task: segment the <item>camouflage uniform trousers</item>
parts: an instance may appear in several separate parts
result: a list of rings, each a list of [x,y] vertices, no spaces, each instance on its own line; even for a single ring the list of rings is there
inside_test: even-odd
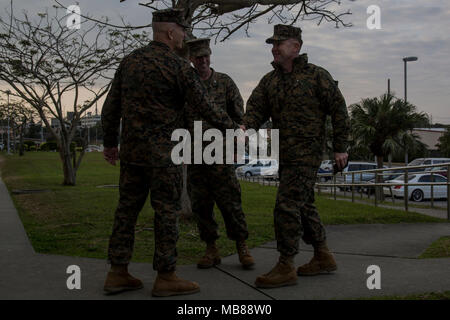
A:
[[[182,172],[180,167],[147,167],[121,163],[120,173],[120,194],[119,203],[115,213],[113,231],[110,239],[108,253],[108,262],[114,264],[127,264],[131,259],[134,245],[135,233],[135,228],[138,216],[143,207],[150,191],[151,204],[154,210],[154,225],[155,247],[153,263],[153,269],[159,271],[175,271],[177,256],[176,244],[178,239],[178,219],[181,208]]]
[[[227,235],[230,240],[246,240],[248,237],[248,231],[241,203],[241,190],[240,185],[236,177],[234,165],[219,165],[221,164],[208,165],[204,164],[200,165],[193,165],[188,165],[188,190],[192,205],[192,210],[196,218],[201,240],[209,243],[214,241],[219,238],[218,229],[218,225],[214,218],[214,203],[216,203],[222,214],[225,224]]]
[[[291,256],[298,253],[300,238],[303,238],[304,242],[310,244],[326,240],[326,233],[314,203],[314,185],[316,178],[318,168],[295,165],[280,165],[279,174],[280,180],[274,212],[274,216],[275,234],[277,242],[277,250],[284,255]]]

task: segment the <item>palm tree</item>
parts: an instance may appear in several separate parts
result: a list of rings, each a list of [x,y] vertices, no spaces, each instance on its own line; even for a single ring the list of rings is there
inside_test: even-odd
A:
[[[351,105],[350,110],[352,125],[352,135],[354,138],[353,144],[356,149],[362,149],[367,148],[376,158],[378,168],[383,168],[383,157],[392,152],[395,146],[400,146],[406,151],[407,142],[411,140],[417,140],[417,138],[411,134],[411,130],[415,127],[422,126],[428,122],[428,116],[422,112],[417,112],[415,106],[402,100],[396,98],[390,94],[385,94],[378,98],[368,98],[364,99],[359,103]],[[382,198],[382,193],[380,188],[378,188],[378,197]],[[377,182],[382,182],[381,175]]]

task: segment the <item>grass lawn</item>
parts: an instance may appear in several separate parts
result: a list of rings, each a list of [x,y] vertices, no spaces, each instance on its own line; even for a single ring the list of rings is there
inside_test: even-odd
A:
[[[446,236],[438,239],[437,241],[433,242],[430,246],[419,258],[450,258],[450,236]]]
[[[98,188],[98,186],[118,184],[119,166],[113,167],[105,162],[100,153],[87,153],[77,176],[77,185],[73,187],[62,186],[62,171],[58,153],[48,152],[28,152],[23,158],[16,155],[6,156],[4,152],[0,156],[0,168],[3,180],[10,191],[17,189],[49,189],[51,192],[12,195],[20,216],[35,250],[42,253],[89,257],[105,259],[109,237],[113,222],[113,216],[118,200],[118,188]],[[396,223],[405,222],[445,222],[447,221],[414,213],[374,207],[369,205],[330,200],[325,197],[317,196],[316,203],[324,224]],[[272,211],[275,203],[276,188],[248,182],[241,182],[243,207],[250,233],[248,243],[250,248],[274,240]],[[140,262],[151,262],[154,249],[153,226],[153,210],[148,202],[141,213],[137,222],[135,249],[133,261]],[[179,264],[195,263],[204,251],[204,246],[199,239],[197,228],[193,221],[180,221],[180,238],[178,244]],[[216,208],[216,215],[220,228],[221,237],[218,242],[223,255],[235,253],[234,243],[226,238],[223,220]]]

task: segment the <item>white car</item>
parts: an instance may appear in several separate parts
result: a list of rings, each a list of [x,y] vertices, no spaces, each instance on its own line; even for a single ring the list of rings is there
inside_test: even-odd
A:
[[[331,160],[323,160],[320,165],[320,168],[324,171],[332,171],[333,169],[333,161]]]
[[[91,145],[90,145],[86,147],[85,152],[103,152],[103,146]]]
[[[425,199],[431,199],[431,185],[421,185],[419,186],[408,186],[408,198],[415,201],[419,202]],[[431,174],[412,174],[408,176],[408,183],[423,183],[432,182]],[[433,188],[433,198],[436,199],[447,199],[447,185],[434,185]],[[392,195],[395,197],[404,197],[404,186],[400,185],[395,185],[390,187],[392,191]],[[433,174],[433,182],[447,182],[447,178],[441,175],[437,174]],[[404,183],[404,176],[400,176],[392,180],[386,181],[386,183],[397,183],[401,184]],[[383,187],[384,194],[390,196],[391,196],[391,192],[388,187]]]
[[[432,165],[444,163],[450,163],[450,158],[419,158],[412,161],[407,165],[409,166],[413,166]],[[410,172],[430,171],[433,168],[417,168],[415,169],[411,169]]]
[[[277,160],[271,159],[256,159],[251,161],[247,164],[237,168],[236,171],[237,176],[246,176],[244,177],[260,176],[276,178],[278,174],[278,164]]]

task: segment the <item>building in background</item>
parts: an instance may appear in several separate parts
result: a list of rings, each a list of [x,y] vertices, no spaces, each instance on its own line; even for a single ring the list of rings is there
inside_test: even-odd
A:
[[[101,120],[101,115],[92,115],[91,111],[90,113],[89,111],[86,116],[80,118],[80,126],[84,128],[91,128],[96,126]]]
[[[418,136],[422,143],[424,143],[430,153],[430,157],[437,157],[441,156],[441,155],[438,149],[437,145],[439,142],[439,138],[445,133],[446,129],[444,128],[413,128],[412,133]]]

